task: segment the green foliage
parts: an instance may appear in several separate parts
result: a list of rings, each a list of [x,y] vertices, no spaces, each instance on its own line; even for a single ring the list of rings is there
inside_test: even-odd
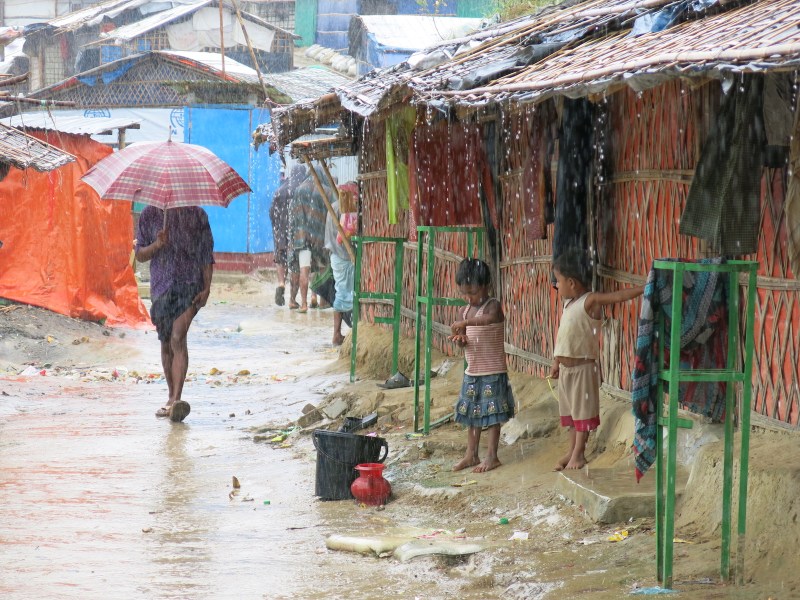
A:
[[[497,11],[500,15],[502,21],[513,19],[524,15],[531,14],[542,8],[559,3],[559,0],[497,0]]]

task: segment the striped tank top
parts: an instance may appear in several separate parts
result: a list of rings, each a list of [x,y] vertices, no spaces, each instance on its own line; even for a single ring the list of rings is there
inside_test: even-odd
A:
[[[504,344],[504,322],[494,323],[494,324],[479,326],[466,326],[467,345],[463,348],[467,364],[466,375],[481,376],[507,372]],[[497,300],[491,297],[479,308],[475,316],[481,316],[489,302]],[[465,306],[462,319],[465,319],[470,306]]]

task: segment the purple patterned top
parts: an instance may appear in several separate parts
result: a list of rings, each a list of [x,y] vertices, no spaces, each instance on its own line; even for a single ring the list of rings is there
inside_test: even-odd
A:
[[[167,209],[168,244],[155,254],[150,261],[150,277],[151,296],[154,300],[166,292],[174,284],[203,284],[203,267],[209,264],[214,264],[213,251],[213,238],[206,212],[199,206],[192,206]],[[153,243],[164,224],[164,211],[152,206],[146,206],[142,212],[138,223],[137,250]]]

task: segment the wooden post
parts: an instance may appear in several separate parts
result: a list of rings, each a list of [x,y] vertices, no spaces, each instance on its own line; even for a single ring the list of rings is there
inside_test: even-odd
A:
[[[308,156],[303,156],[303,159],[308,167],[316,185],[318,191],[321,195],[329,213],[335,224],[342,238],[342,244],[345,248],[354,264],[355,264],[355,254],[351,244],[345,233],[333,208],[332,204],[328,198],[321,181]]]

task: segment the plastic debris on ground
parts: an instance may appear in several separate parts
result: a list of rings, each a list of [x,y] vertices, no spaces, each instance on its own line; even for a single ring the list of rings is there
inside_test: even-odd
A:
[[[653,586],[655,587],[639,588],[635,589],[630,592],[631,595],[654,595],[669,594],[678,593],[677,590],[667,588],[663,588],[659,586]]]
[[[629,534],[628,530],[617,530],[611,535],[606,539],[610,542],[619,542],[624,540],[628,538]]]

